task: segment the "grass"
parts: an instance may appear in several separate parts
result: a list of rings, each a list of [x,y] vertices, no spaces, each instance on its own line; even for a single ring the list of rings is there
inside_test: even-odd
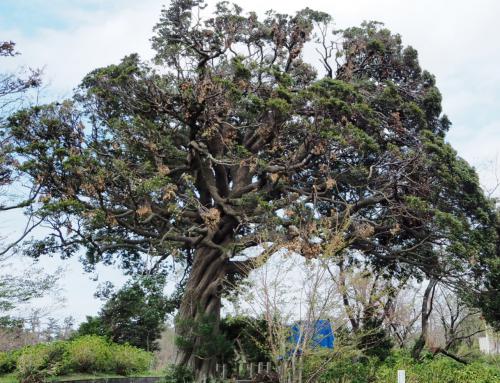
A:
[[[123,378],[124,376],[116,374],[97,373],[91,374],[83,374],[73,374],[61,376],[54,377],[50,379],[51,382],[81,380],[103,379],[114,378]],[[10,374],[0,375],[0,383],[19,383],[17,376],[14,372]],[[151,371],[138,374],[133,374],[126,377],[162,377],[158,371]]]
[[[0,375],[0,383],[17,383],[18,381],[17,377],[15,373],[11,373],[11,374]]]

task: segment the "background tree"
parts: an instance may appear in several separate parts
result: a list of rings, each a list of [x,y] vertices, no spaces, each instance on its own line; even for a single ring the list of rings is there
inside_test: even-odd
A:
[[[329,320],[328,324],[336,334],[338,329],[342,328],[345,322],[339,318],[340,301],[336,295],[336,288],[327,271],[318,260],[307,260],[295,253],[282,251],[275,254],[261,267],[249,271],[249,277],[245,284],[238,286],[240,302],[235,304],[234,311],[240,314],[240,322],[247,323],[242,328],[250,341],[260,352],[256,355],[246,355],[250,357],[267,357],[263,359],[250,359],[250,361],[268,360],[276,362],[275,370],[280,381],[303,382],[303,362],[319,351],[316,342],[324,340],[317,333],[318,321]],[[356,343],[358,337],[354,336],[349,340],[351,344]],[[226,318],[221,329],[226,330]],[[334,357],[338,353],[331,353],[330,357]]]
[[[231,363],[246,363],[256,361],[262,361],[269,360],[270,356],[268,350],[265,346],[266,342],[266,333],[267,327],[266,322],[262,319],[244,316],[229,316],[222,318],[220,326],[221,332],[231,345],[229,352],[225,355],[223,361]]]
[[[365,265],[355,268],[345,269],[345,260],[339,260],[335,270],[332,265],[324,264],[336,286],[337,296],[342,303],[352,334],[357,337],[359,342],[358,346],[366,355],[375,356],[382,360],[388,356],[392,347],[393,343],[389,335],[391,330],[388,320],[393,312],[398,295],[403,290],[408,280],[389,279],[381,273],[374,272],[369,266]]]
[[[0,263],[2,270],[0,277],[0,317],[1,349],[10,348],[16,345],[35,342],[39,335],[34,333],[28,334],[25,326],[27,318],[23,315],[16,314],[12,311],[21,307],[26,308],[26,304],[37,298],[59,292],[59,287],[57,283],[63,270],[59,269],[52,274],[46,274],[42,268],[32,266],[28,267],[20,275],[14,272],[6,273],[10,265],[9,261],[13,248],[17,245],[41,223],[40,219],[35,218],[30,207],[35,201],[39,187],[34,186],[21,193],[21,174],[16,167],[17,163],[16,157],[12,150],[13,138],[6,127],[8,115],[20,108],[29,105],[29,98],[30,92],[35,91],[41,86],[41,70],[26,69],[17,73],[0,72],[0,216],[5,218],[5,212],[17,210],[21,216],[21,209],[24,209],[26,222],[24,228],[12,238],[11,233],[0,232]],[[0,60],[6,60],[19,54],[16,50],[16,44],[11,41],[0,41]],[[0,227],[2,231],[6,228]]]
[[[51,292],[54,292],[58,289],[57,282],[60,276],[58,273],[52,274],[45,274],[42,269],[32,269],[26,271],[24,275],[18,276],[4,275],[0,275],[0,320],[6,320],[10,311],[20,304],[24,304],[33,299],[41,297]]]
[[[406,288],[399,292],[399,294],[395,297],[394,302],[385,320],[392,338],[397,345],[403,349],[409,346],[410,343],[414,341],[415,335],[418,330],[418,321],[420,318],[421,310],[418,304],[421,298],[419,294],[420,287],[419,285],[413,286],[410,283]]]
[[[442,347],[445,351],[456,352],[461,344],[468,342],[470,347],[475,336],[485,331],[485,327],[480,317],[480,311],[471,307],[466,304],[461,297],[456,295],[453,291],[446,290],[441,287],[438,294],[435,305],[436,315],[438,322],[441,326],[443,333],[444,343]]]
[[[172,302],[164,294],[164,279],[160,277],[143,277],[132,281],[110,296],[96,317],[90,317],[78,327],[78,335],[98,335],[107,336],[116,343],[127,343],[148,351],[158,350],[157,342],[161,335],[167,315],[172,312],[173,308]]]
[[[17,179],[19,175],[15,168],[16,161],[10,150],[12,136],[4,129],[0,129],[0,212],[23,208],[33,202],[36,196],[36,189],[29,190],[26,196],[15,196],[9,188]],[[41,86],[41,72],[38,70],[28,70],[27,73],[18,74],[10,73],[0,73],[0,127],[4,126],[6,116],[25,104],[28,92]],[[17,244],[39,224],[30,217],[22,233],[19,237],[8,242],[6,236],[0,234],[0,239],[3,243],[0,246],[0,258],[9,253],[12,247]],[[15,49],[15,43],[11,41],[0,41],[0,59],[4,60],[18,54]]]
[[[161,269],[169,257],[186,268],[186,280],[180,284],[181,298],[177,323],[201,323],[210,317],[213,322],[211,337],[196,330],[199,326],[177,326],[178,336],[184,345],[177,361],[194,369],[199,380],[213,373],[215,359],[198,355],[207,338],[217,339],[222,294],[278,249],[287,248],[310,258],[343,256],[345,251],[356,250],[364,255],[364,261],[395,277],[440,278],[469,289],[476,298],[488,285],[485,279],[494,265],[492,204],[482,194],[474,171],[442,139],[451,124],[441,113],[441,98],[432,75],[420,69],[415,49],[402,47],[401,38],[373,22],[337,33],[338,46],[323,39],[325,79],[301,57],[305,45],[326,34],[314,34],[332,24],[330,15],[305,9],[292,16],[269,12],[260,20],[254,12],[244,16],[240,7],[219,3],[212,18],[198,19],[204,7],[202,0],[175,0],[163,11],[152,44],[157,53],[154,66],[140,61],[137,55],[129,55],[119,64],[97,69],[85,77],[74,99],[19,112],[10,118],[8,132],[14,139],[19,168],[43,195],[37,216],[53,227],[52,236],[33,242],[29,253],[38,256],[60,251],[66,258],[85,246],[87,265],[120,259],[124,268],[134,273]],[[234,256],[253,249],[259,259],[236,260]]]

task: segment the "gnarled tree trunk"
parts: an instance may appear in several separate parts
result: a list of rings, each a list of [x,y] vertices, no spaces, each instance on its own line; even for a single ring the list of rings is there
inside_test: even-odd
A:
[[[226,273],[226,265],[227,261],[220,250],[204,247],[197,249],[191,271],[182,300],[177,319],[176,335],[183,340],[184,347],[179,348],[176,360],[177,364],[187,367],[193,371],[197,382],[202,382],[206,378],[212,377],[215,370],[216,355],[205,355],[201,350],[206,348],[206,342],[216,338],[219,330],[221,302],[221,289]],[[212,325],[212,335],[200,334],[196,325],[208,319]]]

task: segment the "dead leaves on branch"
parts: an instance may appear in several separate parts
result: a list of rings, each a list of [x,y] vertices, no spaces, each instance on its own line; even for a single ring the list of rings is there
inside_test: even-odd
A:
[[[212,231],[216,231],[221,218],[221,214],[219,210],[216,208],[211,208],[209,209],[203,209],[201,213],[200,214],[203,221],[208,228]]]
[[[150,204],[148,203],[144,203],[137,208],[136,212],[139,216],[139,217],[143,218],[148,216],[152,213],[152,209]]]

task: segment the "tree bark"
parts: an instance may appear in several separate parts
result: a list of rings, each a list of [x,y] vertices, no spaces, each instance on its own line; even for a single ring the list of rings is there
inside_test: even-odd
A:
[[[423,296],[421,312],[421,333],[414,346],[412,350],[412,357],[416,360],[420,358],[420,355],[423,349],[426,344],[428,335],[429,320],[433,309],[433,302],[435,289],[438,281],[433,278],[431,278]]]
[[[196,324],[207,318],[213,319],[212,337],[208,337],[214,339],[218,335],[219,329],[221,302],[221,289],[226,273],[226,261],[220,250],[205,247],[201,247],[196,251],[191,271],[181,303],[177,318],[176,331],[176,336],[181,338],[189,344],[187,347],[179,347],[176,359],[176,364],[187,367],[195,373],[195,382],[202,382],[212,377],[215,371],[216,355],[204,355],[199,352],[206,341],[206,336],[201,336],[196,330]]]
[[[434,350],[433,354],[435,355],[438,353],[442,353],[442,354],[451,358],[460,363],[467,365],[468,363],[468,361],[452,353],[451,353],[444,349],[439,347],[435,350]]]

